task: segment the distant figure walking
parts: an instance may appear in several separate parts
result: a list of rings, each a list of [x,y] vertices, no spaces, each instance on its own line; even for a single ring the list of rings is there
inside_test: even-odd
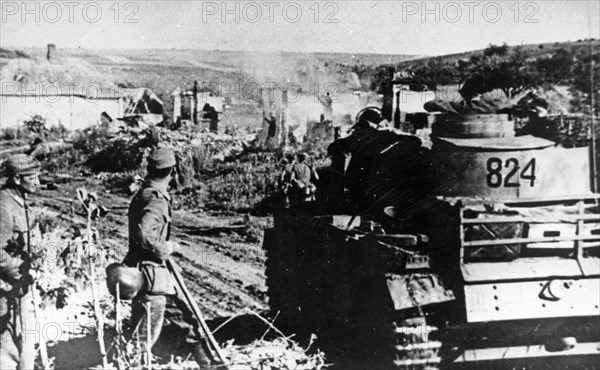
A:
[[[332,105],[333,101],[329,93],[325,93],[327,94],[319,99],[320,103],[322,104],[323,108],[320,121],[323,122],[327,121],[332,122],[333,120],[333,112]]]
[[[278,187],[281,193],[285,195],[286,201],[289,201],[289,193],[292,186],[292,174],[295,163],[295,156],[290,153],[285,156],[282,160],[282,165],[283,167],[278,180],[279,185]]]
[[[207,103],[206,103],[203,108],[203,119],[207,119],[211,122],[209,128],[211,132],[217,132],[218,130],[218,113],[215,108]]]

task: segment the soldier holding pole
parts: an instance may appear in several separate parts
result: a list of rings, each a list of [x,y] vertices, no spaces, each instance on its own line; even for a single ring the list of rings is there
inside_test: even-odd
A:
[[[172,209],[170,196],[168,192],[169,185],[176,175],[175,170],[176,160],[173,152],[166,148],[157,148],[148,157],[148,174],[141,190],[136,193],[131,202],[128,215],[129,219],[129,251],[124,261],[125,266],[140,268],[145,280],[144,289],[134,298],[133,303],[130,336],[133,328],[137,328],[142,348],[149,353],[148,342],[151,347],[156,343],[161,331],[165,315],[169,315],[169,320],[186,331],[186,340],[190,347],[196,361],[202,370],[211,368],[211,355],[210,350],[201,332],[199,319],[195,315],[181,287],[177,284],[167,263],[174,247],[174,243],[170,241]],[[150,314],[145,312],[149,304]]]
[[[40,163],[30,156],[23,154],[17,154],[8,158],[5,164],[5,169],[8,180],[0,191],[0,284],[0,330],[1,334],[0,351],[0,365],[3,370],[13,369],[26,370],[34,370],[35,348],[38,334],[34,316],[32,296],[32,277],[29,270],[29,261],[31,250],[30,229],[32,220],[28,210],[27,197],[35,192],[39,186],[39,173]]]

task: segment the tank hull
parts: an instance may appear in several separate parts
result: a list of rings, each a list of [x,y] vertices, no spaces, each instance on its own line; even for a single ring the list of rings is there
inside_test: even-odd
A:
[[[578,364],[574,368],[594,368],[600,355],[600,333],[595,323],[600,315],[599,305],[599,273],[584,275],[581,270],[556,269],[548,271],[540,257],[537,264],[530,261],[459,263],[460,247],[456,238],[439,228],[439,237],[445,240],[443,248],[453,251],[452,255],[441,254],[433,259],[456,260],[444,265],[456,268],[439,268],[435,262],[425,269],[407,270],[406,251],[419,250],[423,242],[440,243],[434,238],[430,239],[418,234],[397,235],[379,234],[377,230],[364,230],[359,216],[313,214],[310,209],[284,209],[276,214],[274,228],[266,231],[265,243],[268,259],[267,273],[271,308],[287,323],[290,330],[325,332],[345,330],[366,341],[360,347],[374,346],[371,353],[392,368],[511,368],[517,365],[527,368],[565,368],[554,364]],[[419,337],[418,343],[441,343],[435,352],[439,362],[410,367],[420,356],[401,357],[399,347],[406,347],[405,333],[398,333],[399,328],[406,327],[405,320],[420,316],[426,317],[426,324],[411,326],[410,333],[426,334],[426,341]],[[549,284],[555,280],[576,282],[575,290],[558,299],[542,295]],[[553,343],[568,337],[574,337],[578,344],[574,349],[552,348]],[[487,270],[485,280],[477,275],[473,265]],[[528,271],[528,275],[518,269],[519,265]]]

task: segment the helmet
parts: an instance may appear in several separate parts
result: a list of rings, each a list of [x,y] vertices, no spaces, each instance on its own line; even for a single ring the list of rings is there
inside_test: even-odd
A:
[[[356,122],[352,129],[365,128],[369,127],[369,123],[376,125],[380,123],[383,119],[381,109],[377,107],[367,107],[362,110],[357,114],[356,118]]]
[[[116,296],[117,283],[119,285],[120,299],[127,300],[133,299],[144,286],[144,279],[142,273],[136,268],[127,267],[120,263],[114,263],[107,266],[106,269],[107,284],[109,292],[114,296]]]
[[[4,165],[4,169],[7,176],[25,175],[29,175],[34,174],[38,172],[40,167],[40,163],[29,155],[23,154],[16,154],[9,157],[6,161]]]

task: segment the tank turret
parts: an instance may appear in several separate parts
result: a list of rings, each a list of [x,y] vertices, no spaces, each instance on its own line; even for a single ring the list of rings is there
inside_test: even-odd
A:
[[[514,123],[507,114],[484,114],[454,117],[449,120],[433,124],[432,131],[433,144],[431,158],[435,187],[432,193],[442,196],[474,197],[495,199],[555,197],[592,194],[592,179],[589,147],[565,148],[550,140],[529,135],[515,136]]]

